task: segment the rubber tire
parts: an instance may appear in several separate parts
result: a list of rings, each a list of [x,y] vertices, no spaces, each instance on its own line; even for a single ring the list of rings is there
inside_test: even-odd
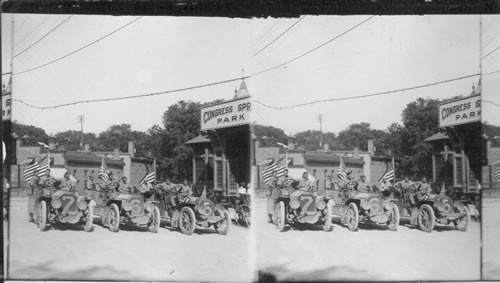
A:
[[[392,204],[394,205],[391,216],[391,219],[388,221],[387,226],[390,231],[397,231],[400,221],[400,214],[398,206],[396,204]]]
[[[224,216],[224,220],[214,225],[216,232],[223,235],[227,235],[229,228],[231,224],[231,218],[229,212],[225,209],[223,214]],[[223,227],[221,230],[221,226]],[[223,225],[224,224],[226,225]]]
[[[355,203],[351,202],[348,206],[347,225],[349,230],[352,231],[356,231],[358,230],[359,220],[359,214],[358,209]]]
[[[278,204],[278,213],[275,218],[276,220],[276,224],[279,231],[282,232],[285,230],[285,206],[283,201],[280,201]]]
[[[148,227],[149,232],[156,233],[158,232],[160,225],[161,221],[159,208],[156,205],[152,213],[151,222],[149,226]]]
[[[327,232],[333,231],[332,230],[332,222],[333,204],[333,200],[329,200],[326,205],[327,207],[327,214],[325,217],[325,222],[323,226],[323,230]]]
[[[417,222],[420,229],[425,232],[430,232],[434,229],[435,223],[435,215],[433,209],[430,205],[426,204],[424,204],[419,208],[419,213],[417,218]],[[425,225],[423,218],[423,213],[427,213],[429,216],[429,225]]]
[[[110,216],[108,229],[112,232],[117,232],[119,231],[120,221],[120,216],[118,207],[114,202],[110,207],[109,218]]]
[[[466,232],[468,228],[469,222],[470,224],[471,218],[470,213],[467,207],[464,207],[465,216],[461,217],[464,219],[459,223],[458,221],[454,221],[454,224],[457,230],[459,231]],[[464,223],[462,225],[462,222],[466,222]]]
[[[88,207],[88,212],[86,221],[84,226],[84,230],[87,232],[89,232],[93,231],[93,216],[94,218],[93,210],[93,206],[89,204]]]
[[[190,207],[184,206],[186,207],[182,207],[180,211],[180,215],[178,221],[179,221],[178,225],[180,230],[183,234],[190,235],[194,232],[196,224],[196,220],[194,212]],[[185,215],[189,218],[190,226],[185,228],[183,224],[182,226],[182,220],[184,215]]]
[[[250,212],[250,208],[247,204],[243,204],[238,207],[238,215],[239,219],[238,220],[239,224],[246,227],[250,227],[250,218],[251,220]],[[250,216],[247,216],[248,215]]]
[[[45,201],[43,200],[39,203],[38,210],[39,208],[37,223],[40,230],[41,231],[45,231],[47,228],[47,205]]]

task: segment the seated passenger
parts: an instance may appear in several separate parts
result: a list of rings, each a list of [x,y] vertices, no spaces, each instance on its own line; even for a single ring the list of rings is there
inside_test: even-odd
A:
[[[310,179],[309,181],[308,174],[309,174],[307,171],[302,173],[302,178],[298,180],[298,184],[297,186],[299,190],[313,192],[315,191],[314,184]]]
[[[59,184],[59,189],[67,191],[71,191],[71,192],[75,191],[77,185],[75,181],[73,180],[71,180],[71,176],[70,172],[65,172],[64,177]]]

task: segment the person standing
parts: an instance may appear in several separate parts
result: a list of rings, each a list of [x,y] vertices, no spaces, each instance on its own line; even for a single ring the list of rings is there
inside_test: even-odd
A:
[[[272,175],[269,179],[267,183],[267,185],[269,189],[269,196],[273,196],[274,190],[276,189],[278,180],[277,176],[277,172],[273,170]]]

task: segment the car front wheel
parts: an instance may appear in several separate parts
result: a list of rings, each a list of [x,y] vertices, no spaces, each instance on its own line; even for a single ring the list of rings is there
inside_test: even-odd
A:
[[[42,200],[39,204],[38,209],[38,216],[37,223],[39,227],[40,231],[45,231],[47,227],[47,206],[46,202]]]
[[[114,203],[112,205],[111,203],[109,214],[109,224],[108,229],[112,232],[117,232],[119,231],[120,217],[118,206]]]
[[[435,223],[435,215],[433,209],[430,205],[426,204],[424,204],[420,207],[418,217],[418,224],[420,229],[425,232],[430,232],[434,229]]]
[[[214,225],[216,232],[220,234],[225,235],[227,234],[230,226],[231,220],[231,218],[229,212],[226,210],[224,210],[223,216],[223,220],[219,222]]]
[[[154,233],[158,232],[160,225],[161,220],[160,217],[160,212],[158,207],[156,205],[152,213],[152,215],[150,221],[151,221],[148,227],[148,229],[149,231]]]
[[[87,210],[86,222],[85,223],[84,230],[87,232],[91,232],[93,229],[93,206],[90,204],[89,203]]]
[[[467,231],[470,220],[470,213],[468,209],[469,208],[463,207],[463,210],[459,212],[462,214],[461,217],[454,221],[454,224],[457,230],[460,231],[466,232]]]
[[[285,206],[283,201],[280,201],[278,204],[276,219],[276,223],[279,231],[282,232],[285,230]]]
[[[351,231],[357,231],[359,222],[359,214],[358,209],[355,203],[351,202],[350,204],[349,202],[348,209],[347,221],[348,229]]]
[[[325,218],[325,222],[323,226],[324,231],[326,231],[328,232],[332,230],[332,214],[333,204],[333,200],[329,200],[327,203],[326,213]]]
[[[194,232],[195,228],[196,221],[194,211],[189,207],[185,206],[180,210],[179,225],[180,230],[183,234],[190,235]]]
[[[398,206],[395,204],[393,204],[394,206],[390,214],[390,218],[388,222],[388,229],[391,231],[397,231],[399,225],[400,219],[400,215]]]

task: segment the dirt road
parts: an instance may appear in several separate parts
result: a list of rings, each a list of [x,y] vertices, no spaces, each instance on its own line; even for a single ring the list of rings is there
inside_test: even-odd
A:
[[[360,225],[358,232],[351,232],[345,227],[338,224],[340,219],[334,218],[334,231],[324,232],[321,226],[308,226],[279,232],[274,225],[266,222],[266,200],[256,200],[254,221],[257,247],[257,267],[260,271],[260,277],[272,280],[401,280],[480,280],[480,224],[472,221],[467,232],[459,232],[452,226],[439,226],[430,234],[409,226],[409,220],[402,221],[407,225],[400,226],[397,232],[388,231],[384,226],[374,225]]]
[[[233,225],[227,236],[217,234],[211,229],[202,230],[190,236],[184,235],[177,231],[163,228],[156,234],[134,228],[122,229],[117,233],[113,233],[95,223],[93,232],[84,232],[82,227],[40,232],[35,224],[27,222],[27,199],[19,199],[11,201],[9,272],[9,279],[66,279],[75,280],[79,279],[96,280],[160,280],[244,281],[251,281],[254,275],[249,254],[249,229]]]

